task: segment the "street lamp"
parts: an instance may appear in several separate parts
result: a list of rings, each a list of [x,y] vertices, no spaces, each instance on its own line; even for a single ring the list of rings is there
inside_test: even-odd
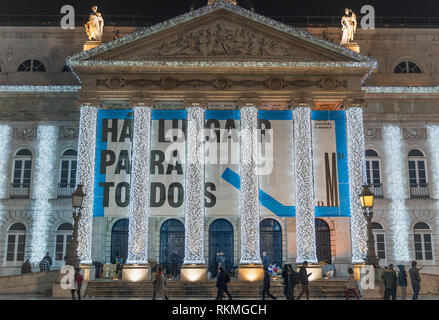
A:
[[[77,250],[78,246],[78,229],[79,221],[81,217],[82,213],[81,212],[83,200],[85,195],[82,188],[82,185],[78,185],[76,189],[72,195],[73,217],[74,222],[72,239],[69,248],[68,252],[66,256],[65,264],[72,266],[75,268],[79,268],[80,259],[79,259]]]
[[[365,261],[367,265],[373,265],[375,269],[379,267],[379,261],[377,257],[376,258],[375,249],[374,238],[372,230],[372,225],[373,211],[372,211],[374,200],[374,194],[372,193],[367,185],[364,185],[361,194],[359,195],[361,204],[363,211],[365,217],[367,222],[367,237],[368,235],[367,244],[367,253]]]

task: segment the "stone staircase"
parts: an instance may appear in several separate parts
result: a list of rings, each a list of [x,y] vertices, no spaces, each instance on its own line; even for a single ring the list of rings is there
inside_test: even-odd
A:
[[[139,282],[130,282],[119,280],[97,280],[89,282],[85,295],[90,298],[92,297],[101,298],[140,298],[151,299],[153,295],[153,281]],[[211,300],[215,298],[217,293],[216,281],[190,282],[183,282],[176,280],[166,282],[166,293],[170,299],[183,299],[188,298],[207,299]],[[310,283],[310,298],[318,299],[321,298],[341,298],[345,296],[345,289],[348,282],[344,279],[318,280]],[[234,299],[261,299],[262,283],[252,283],[236,280],[232,280],[229,284],[229,291],[232,295]],[[279,298],[284,298],[282,282],[274,280],[271,284],[270,292]],[[297,285],[295,291],[295,297],[299,294],[301,287]]]

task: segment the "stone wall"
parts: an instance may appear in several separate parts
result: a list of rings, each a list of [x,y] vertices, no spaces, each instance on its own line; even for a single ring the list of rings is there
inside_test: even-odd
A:
[[[39,293],[50,294],[52,289],[52,285],[58,280],[59,270],[53,270],[55,271],[44,272],[40,272],[20,275],[6,276],[0,277],[0,294],[11,294],[28,293],[26,294],[35,293]]]

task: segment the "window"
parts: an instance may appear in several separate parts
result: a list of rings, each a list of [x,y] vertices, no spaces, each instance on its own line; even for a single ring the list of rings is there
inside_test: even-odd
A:
[[[72,149],[68,149],[62,154],[60,168],[60,180],[58,192],[58,197],[70,197],[75,186],[76,182],[77,160],[77,152]]]
[[[370,187],[372,192],[374,193],[376,197],[381,198],[383,197],[382,187],[380,173],[380,161],[378,153],[374,149],[369,149],[365,151],[366,161],[366,171],[367,183]]]
[[[424,222],[420,222],[415,224],[414,229],[414,236],[415,260],[433,260],[432,237],[432,233],[429,225]]]
[[[426,160],[423,152],[417,149],[409,150],[408,157],[408,161],[409,177],[411,197],[414,198],[429,198],[429,193],[427,177]]]
[[[420,67],[415,63],[411,61],[402,61],[404,62],[400,62],[396,67],[395,66],[394,73],[405,74],[418,74],[422,73],[422,71]]]
[[[44,72],[47,70],[46,69],[43,63],[38,60],[34,59],[29,59],[27,60],[26,60],[20,64],[17,70],[19,72]]]
[[[385,234],[385,230],[381,224],[376,222],[372,222],[372,227],[374,236],[375,244],[375,250],[377,257],[381,260],[385,260],[386,258]]]
[[[66,255],[69,249],[70,244],[72,239],[72,232],[73,228],[71,224],[69,223],[62,223],[58,228],[56,232],[55,260],[58,261],[62,261]]]
[[[26,232],[26,228],[23,224],[19,223],[14,223],[9,229],[7,235],[7,248],[6,261],[9,262],[24,261],[25,250]]]
[[[32,164],[32,153],[27,149],[19,149],[14,156],[13,165],[12,180],[10,192],[10,198],[29,198],[29,194],[31,178]]]

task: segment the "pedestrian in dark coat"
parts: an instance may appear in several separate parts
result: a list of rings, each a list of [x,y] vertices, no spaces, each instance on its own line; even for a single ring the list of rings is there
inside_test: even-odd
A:
[[[83,277],[80,273],[81,268],[76,268],[75,271],[73,283],[71,288],[72,300],[75,300],[75,296],[74,294],[76,290],[78,296],[78,300],[81,300],[81,293],[80,295],[81,288],[83,281]]]
[[[216,300],[222,300],[224,292],[228,295],[230,301],[231,299],[232,301],[232,297],[228,290],[228,282],[230,282],[230,277],[227,272],[226,272],[222,266],[220,266],[218,275],[217,279],[217,283],[216,285],[218,289],[218,292]]]
[[[289,279],[290,273],[289,266],[288,264],[284,264],[282,272],[283,283],[284,287],[284,294],[287,300],[289,300],[290,285],[290,281]]]
[[[171,275],[175,277],[177,276],[177,271],[178,259],[178,255],[176,250],[172,253],[171,258]]]
[[[401,300],[406,300],[406,296],[407,280],[407,274],[404,265],[398,265],[399,270],[400,270],[398,274],[398,286],[400,287],[401,295]]]
[[[299,277],[298,272],[297,274],[290,263],[288,266],[288,271],[289,289],[289,295],[288,300],[295,300],[294,293],[295,287],[297,283],[298,285],[299,279]]]
[[[28,273],[32,273],[32,268],[30,262],[29,258],[28,260],[27,258],[26,261],[22,264],[21,269],[21,273],[23,274]]]
[[[267,268],[264,268],[264,272],[263,287],[262,296],[262,300],[265,300],[265,294],[266,294],[271,298],[275,300],[276,299],[278,299],[269,292],[270,288],[270,275]]]
[[[417,262],[415,261],[412,262],[412,267],[409,271],[413,291],[413,295],[412,300],[417,300],[420,290],[420,286],[421,280],[419,272],[422,268],[417,268]]]
[[[304,261],[302,266],[300,267],[299,272],[299,276],[302,289],[297,299],[297,300],[301,300],[300,299],[305,292],[306,295],[306,299],[309,300],[309,279],[308,281],[309,276],[313,273],[307,273],[307,269],[308,263],[307,261]]]
[[[384,300],[389,300],[390,296],[392,296],[392,300],[396,300],[397,277],[396,273],[393,269],[393,264],[390,264],[387,269],[383,272],[382,277],[384,284],[385,289],[384,296]]]

